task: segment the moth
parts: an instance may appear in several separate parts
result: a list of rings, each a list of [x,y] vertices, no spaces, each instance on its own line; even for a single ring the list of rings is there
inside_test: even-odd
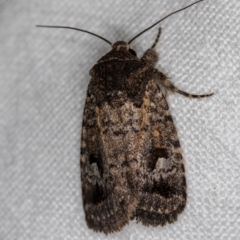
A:
[[[138,58],[134,50],[130,48],[130,43],[142,34],[169,16],[185,9],[203,0],[201,0],[168,15],[137,35],[128,42],[118,41],[114,44],[102,37],[82,29],[60,26],[51,26],[37,25],[41,27],[52,27],[73,29],[89,33],[102,39],[110,44],[112,48],[107,54],[100,58],[90,71],[91,79],[88,87],[86,101],[83,115],[81,149],[81,157],[80,161],[83,203],[87,225],[95,231],[107,234],[120,230],[131,220],[135,219],[144,225],[161,226],[176,221],[179,214],[184,210],[187,198],[185,174],[183,159],[179,141],[166,99],[158,84],[159,82],[168,92],[176,92],[188,97],[197,98],[209,97],[214,94],[196,95],[185,92],[174,86],[166,75],[155,68],[158,59],[158,55],[155,49],[161,33],[161,27],[153,45],[144,53],[142,57]]]

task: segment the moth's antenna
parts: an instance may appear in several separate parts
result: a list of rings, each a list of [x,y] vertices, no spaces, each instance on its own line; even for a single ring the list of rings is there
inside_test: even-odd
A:
[[[138,37],[147,31],[152,28],[159,23],[170,16],[174,14],[190,7],[204,0],[200,0],[198,1],[197,1],[183,8],[171,13],[172,14],[169,14],[152,25],[141,32],[131,39],[128,43],[129,44],[133,41]]]
[[[72,27],[64,26],[57,26],[41,25],[36,25],[36,27],[40,27],[53,28],[62,28],[75,30],[84,32],[90,34],[99,38],[110,44],[112,47],[112,43],[108,40],[94,33],[90,32],[86,30],[76,28]]]

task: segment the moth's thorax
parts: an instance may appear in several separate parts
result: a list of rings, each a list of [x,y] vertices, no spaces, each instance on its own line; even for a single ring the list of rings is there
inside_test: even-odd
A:
[[[119,107],[125,104],[128,98],[135,106],[141,107],[143,96],[145,89],[145,87],[149,79],[151,79],[152,69],[146,62],[136,57],[136,53],[129,46],[129,44],[123,41],[118,41],[112,45],[112,50],[102,57],[93,67],[90,71],[90,74],[92,78],[89,87],[89,92],[95,96],[97,105],[102,106],[106,101],[112,106]]]
[[[92,78],[89,87],[89,93],[93,94],[96,99],[97,105],[101,106],[107,100],[111,106],[119,107],[126,103],[127,98],[136,106],[140,106],[142,103],[143,93],[144,93],[147,82],[151,76],[151,69],[145,62],[140,59],[136,57],[133,50],[129,48],[129,44],[123,41],[118,41],[112,45],[112,50],[100,59],[93,67],[90,71],[90,74]]]

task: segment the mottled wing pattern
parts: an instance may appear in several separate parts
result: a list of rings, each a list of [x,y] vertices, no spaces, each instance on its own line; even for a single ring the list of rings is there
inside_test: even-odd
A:
[[[151,225],[155,226],[173,222],[177,219],[177,215],[182,212],[186,204],[186,185],[183,161],[180,145],[175,127],[165,98],[155,81],[149,81],[146,87],[144,99],[145,109],[146,114],[145,119],[142,124],[142,128],[147,130],[143,131],[145,141],[144,146],[141,151],[141,168],[142,182],[140,183],[138,205],[136,211],[136,217],[137,221],[141,221],[144,225]],[[144,133],[149,133],[152,135],[149,136]]]
[[[127,145],[121,116],[124,115],[123,109],[116,109],[105,102],[101,107],[97,106],[95,96],[88,91],[83,117],[81,156],[81,172],[82,188],[83,202],[86,219],[88,226],[96,231],[102,231],[107,234],[112,232],[121,230],[123,226],[127,224],[135,211],[137,203],[137,199],[132,192],[134,191],[134,186],[130,187],[128,182],[133,176],[129,174],[129,166],[127,162],[125,147]]]
[[[152,80],[147,83],[141,106],[136,106],[131,99],[127,97],[125,92],[115,92],[114,96],[115,104],[105,101],[99,107],[93,94],[88,91],[84,113],[82,133],[81,162],[81,173],[84,209],[88,226],[96,231],[101,231],[108,233],[119,230],[134,218],[146,225],[162,225],[173,222],[184,208],[186,201],[186,187],[183,162],[180,146],[177,135],[167,103],[156,82]]]

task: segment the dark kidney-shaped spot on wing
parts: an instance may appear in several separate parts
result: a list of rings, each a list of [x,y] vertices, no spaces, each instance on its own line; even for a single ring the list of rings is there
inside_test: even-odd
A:
[[[97,165],[100,176],[103,177],[103,163],[102,159],[100,155],[91,154],[89,158],[89,163],[91,164],[96,163]]]
[[[167,159],[168,158],[168,154],[167,149],[163,148],[154,148],[151,152],[150,156],[148,160],[148,168],[151,172],[152,171],[155,169],[156,165],[157,162],[159,158],[163,158]]]

